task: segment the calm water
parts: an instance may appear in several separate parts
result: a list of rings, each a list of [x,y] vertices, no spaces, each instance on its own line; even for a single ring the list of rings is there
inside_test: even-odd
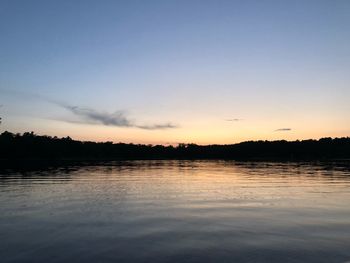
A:
[[[350,168],[344,164],[252,163],[242,163],[223,161],[134,161],[92,166],[77,166],[39,171],[1,171],[0,179],[0,262],[193,262],[344,262],[350,261]]]

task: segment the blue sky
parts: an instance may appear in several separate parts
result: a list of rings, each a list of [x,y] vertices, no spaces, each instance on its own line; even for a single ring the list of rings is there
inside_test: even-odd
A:
[[[350,73],[350,1],[344,1],[5,1],[1,0],[0,8],[0,115],[4,119],[0,129],[20,132],[32,130],[40,134],[66,136],[86,140],[107,140],[131,142],[160,143],[195,142],[200,143],[228,143],[253,139],[296,139],[343,136],[350,135]],[[129,125],[120,125],[115,120],[122,116]]]

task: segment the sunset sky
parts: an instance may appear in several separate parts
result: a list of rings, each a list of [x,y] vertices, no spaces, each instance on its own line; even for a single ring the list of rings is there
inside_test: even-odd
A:
[[[40,1],[0,0],[0,116],[2,120],[0,131],[22,132],[33,131],[39,134],[70,136],[75,139],[84,140],[164,144],[190,143],[207,144],[224,144],[250,140],[297,139],[350,136],[350,1],[346,0],[234,1],[163,1]]]

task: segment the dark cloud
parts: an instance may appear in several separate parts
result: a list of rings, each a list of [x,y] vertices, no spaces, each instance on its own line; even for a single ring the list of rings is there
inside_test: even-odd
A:
[[[293,129],[289,128],[280,128],[275,130],[276,132],[281,131],[290,131]]]
[[[95,110],[87,108],[81,108],[77,106],[63,105],[59,105],[61,106],[75,115],[79,117],[83,120],[88,123],[94,124],[102,124],[108,126],[128,127],[132,126],[131,122],[125,115],[122,111],[118,111],[112,114],[103,112],[99,112]]]
[[[96,124],[100,124],[108,126],[125,127],[135,127],[141,129],[150,130],[169,129],[173,128],[177,128],[177,126],[171,123],[143,125],[136,124],[131,120],[128,117],[124,111],[118,111],[114,113],[110,113],[97,111],[93,109],[87,108],[80,108],[82,107],[68,105],[65,103],[54,101],[50,101],[60,106],[74,114],[75,116],[79,117],[79,121],[67,121],[70,122],[79,123]]]

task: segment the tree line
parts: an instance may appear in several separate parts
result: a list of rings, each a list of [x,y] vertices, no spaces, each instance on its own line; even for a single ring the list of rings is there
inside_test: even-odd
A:
[[[235,159],[239,160],[248,159],[254,160],[263,159],[277,160],[284,159],[292,160],[297,159],[346,159],[350,158],[350,137],[336,138],[324,138],[317,140],[307,140],[287,141],[283,140],[273,141],[248,141],[234,144],[220,145],[212,145],[180,144],[176,146],[152,145],[125,143],[101,142],[82,141],[74,140],[69,137],[57,138],[59,137],[43,136],[37,135],[32,132],[26,132],[22,134],[16,134],[6,131],[0,135],[0,159],[4,160],[9,159],[32,159],[55,160],[65,159],[88,160],[109,160],[132,159]]]

